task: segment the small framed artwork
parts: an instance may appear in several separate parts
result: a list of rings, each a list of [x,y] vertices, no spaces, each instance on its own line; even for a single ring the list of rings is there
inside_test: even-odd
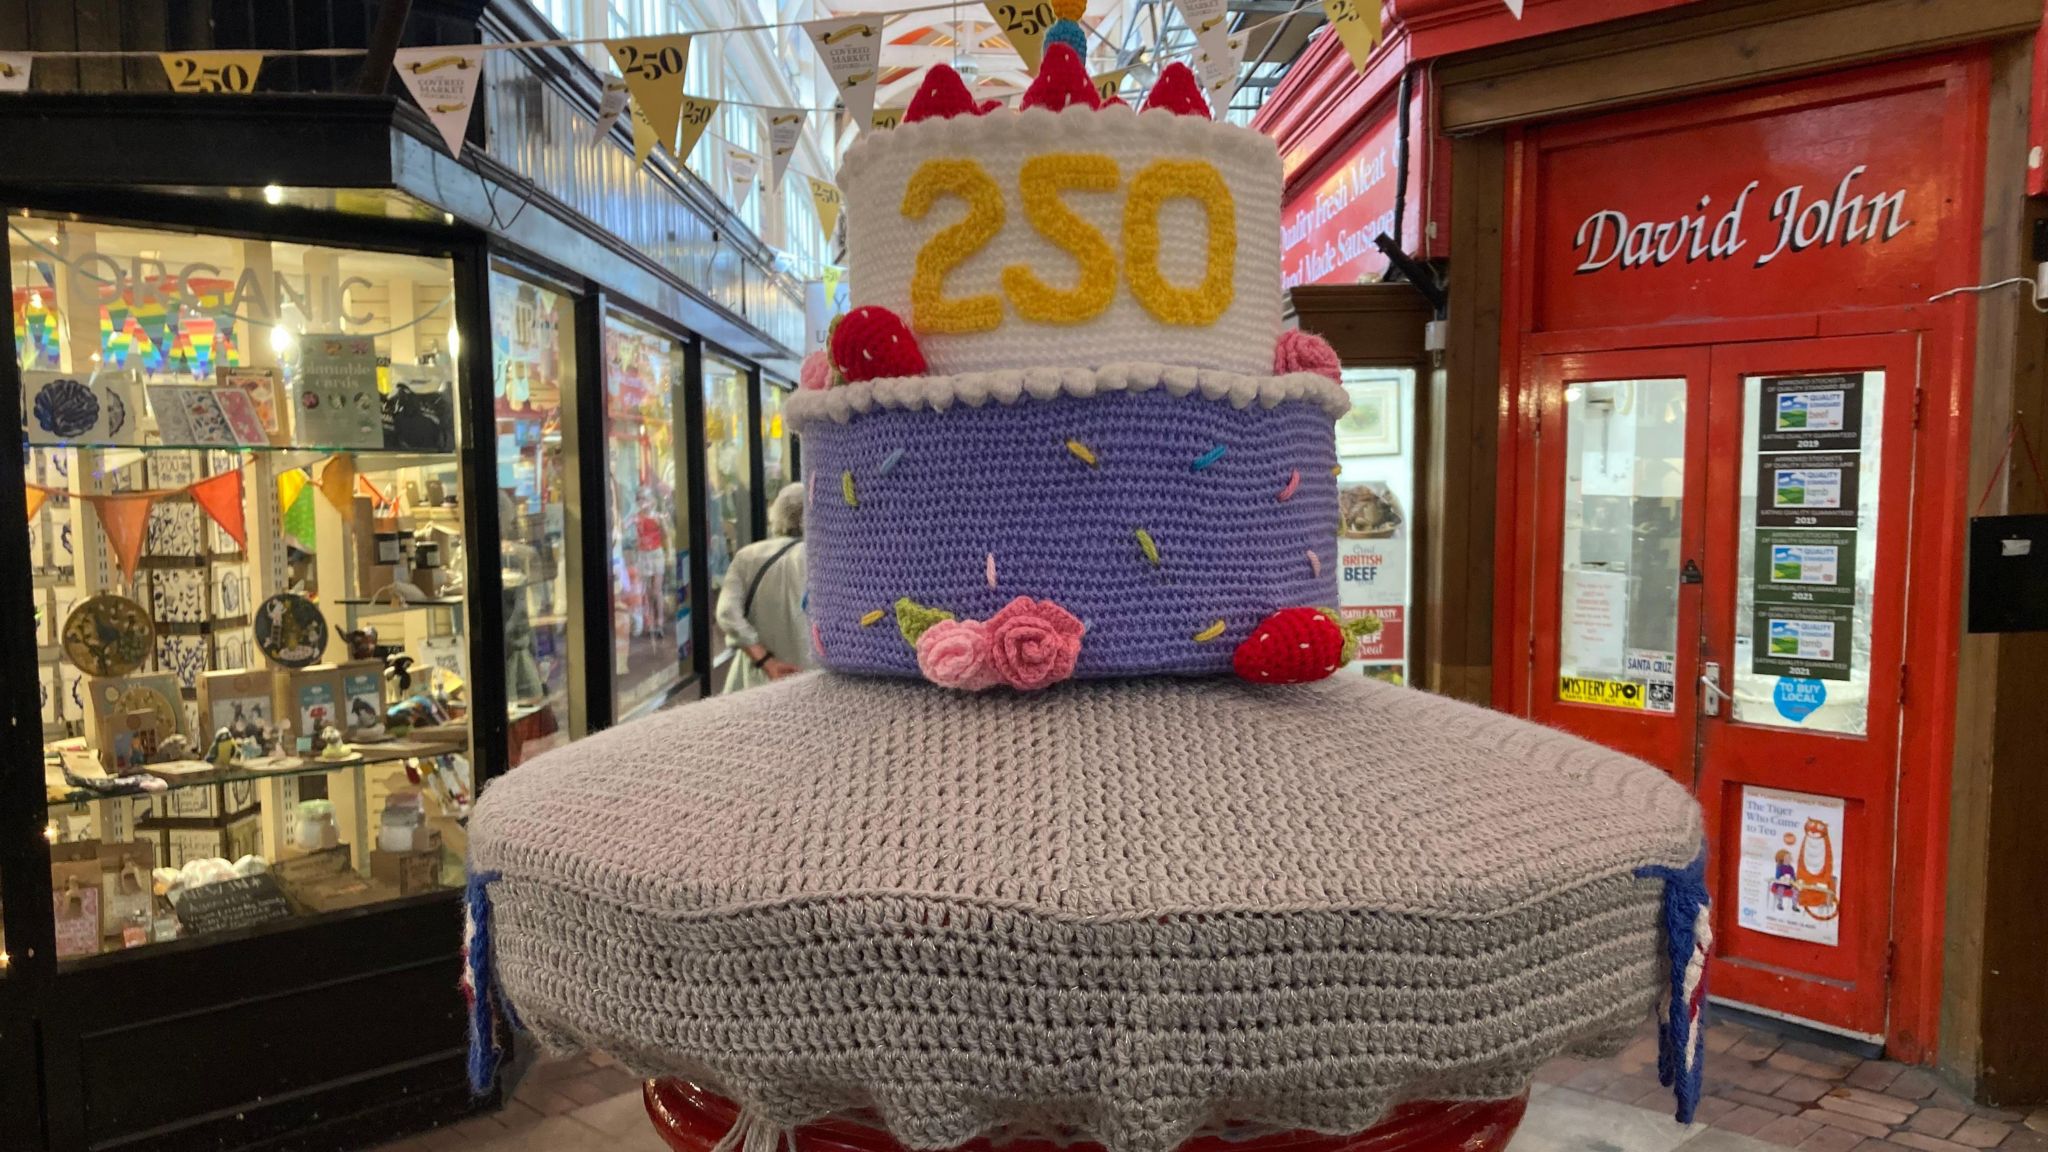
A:
[[[1400,384],[1394,379],[1346,381],[1344,386],[1351,401],[1351,408],[1336,424],[1336,448],[1339,456],[1371,456],[1400,454],[1401,448]]]

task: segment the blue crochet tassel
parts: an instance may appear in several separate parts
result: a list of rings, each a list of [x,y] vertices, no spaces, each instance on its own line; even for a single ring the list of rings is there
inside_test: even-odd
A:
[[[464,896],[463,968],[461,986],[467,1007],[469,1039],[468,1076],[472,1092],[479,1097],[491,1092],[505,1052],[493,1006],[497,997],[493,972],[491,911],[486,887],[500,878],[498,872],[479,872],[469,875]]]
[[[1061,19],[1056,21],[1045,31],[1044,46],[1048,48],[1054,44],[1067,44],[1084,63],[1088,57],[1086,33],[1079,23],[1073,20]]]
[[[1670,970],[1670,985],[1662,1012],[1658,1059],[1660,1083],[1675,1090],[1677,1121],[1691,1124],[1700,1099],[1704,1060],[1703,1011],[1706,999],[1705,969],[1712,942],[1711,916],[1706,881],[1706,854],[1704,850],[1684,869],[1655,866],[1638,868],[1635,875],[1664,881],[1663,924]]]

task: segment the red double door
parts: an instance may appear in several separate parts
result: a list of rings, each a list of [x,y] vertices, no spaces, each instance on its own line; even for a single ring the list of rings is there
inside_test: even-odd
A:
[[[1914,572],[1909,557],[1920,336],[1907,334],[1545,355],[1527,362],[1535,407],[1519,437],[1527,543],[1519,552],[1515,705],[1531,717],[1654,762],[1697,793],[1706,815],[1715,906],[1714,997],[1868,1039],[1883,1038],[1886,1015],[1906,602]]]

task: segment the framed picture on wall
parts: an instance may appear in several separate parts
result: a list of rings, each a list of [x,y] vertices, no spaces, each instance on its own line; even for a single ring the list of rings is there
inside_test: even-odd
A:
[[[1347,381],[1344,385],[1353,406],[1336,424],[1336,448],[1339,456],[1364,456],[1395,455],[1401,452],[1400,391],[1396,380]]]

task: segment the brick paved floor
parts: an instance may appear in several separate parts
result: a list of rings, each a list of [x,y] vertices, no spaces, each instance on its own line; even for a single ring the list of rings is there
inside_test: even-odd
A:
[[[2022,1112],[1981,1107],[1958,1095],[1927,1070],[1855,1056],[1743,1024],[1721,1022],[1709,1025],[1706,1092],[1696,1124],[1687,1129],[1670,1122],[1671,1094],[1655,1082],[1655,1039],[1648,1029],[1616,1057],[1598,1061],[1559,1059],[1541,1069],[1529,1116],[1508,1152],[1775,1152],[1781,1148],[1832,1152],[2048,1152],[2048,1108]],[[599,1053],[538,1065],[525,1077],[505,1109],[392,1144],[379,1152],[666,1152],[642,1111],[637,1081]]]

